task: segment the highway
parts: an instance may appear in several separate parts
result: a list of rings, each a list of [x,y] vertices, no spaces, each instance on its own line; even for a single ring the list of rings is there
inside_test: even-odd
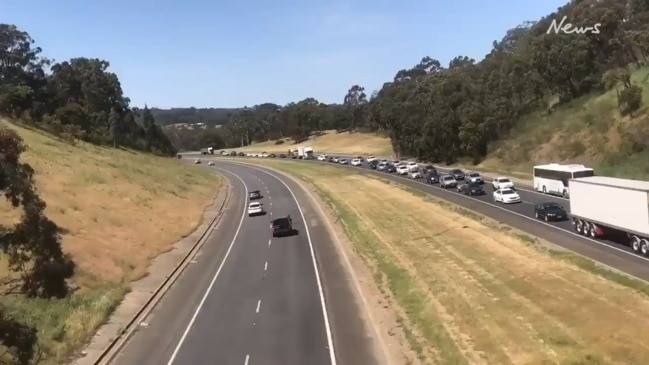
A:
[[[369,174],[398,182],[404,185],[425,193],[438,197],[473,211],[480,213],[525,232],[582,255],[600,263],[649,282],[649,259],[633,252],[628,246],[610,240],[592,239],[577,234],[574,230],[570,221],[554,222],[547,222],[539,220],[534,217],[534,204],[551,201],[559,203],[569,212],[569,200],[560,197],[543,194],[524,187],[517,186],[517,191],[521,197],[523,203],[513,204],[502,204],[493,202],[491,183],[486,178],[485,187],[486,195],[480,196],[470,196],[458,193],[455,189],[441,189],[438,184],[431,185],[426,183],[424,179],[413,180],[405,176],[371,170],[365,162],[360,166],[343,165],[314,160],[307,161],[293,160],[297,163],[327,164],[365,174]],[[262,158],[240,157],[233,157],[227,159],[253,162]],[[450,170],[438,167],[438,171],[442,173]],[[341,153],[333,155],[344,157]]]
[[[231,182],[232,198],[224,218],[196,258],[140,327],[112,363],[122,365],[171,364],[236,364],[240,365],[275,364],[297,365],[378,364],[384,362],[375,355],[374,341],[368,337],[360,306],[355,299],[353,290],[326,228],[302,191],[295,185],[277,176],[245,166],[219,162],[217,168]],[[290,215],[298,235],[273,239],[270,228],[270,219]],[[246,208],[248,193],[255,190],[261,191],[265,216],[248,217]]]

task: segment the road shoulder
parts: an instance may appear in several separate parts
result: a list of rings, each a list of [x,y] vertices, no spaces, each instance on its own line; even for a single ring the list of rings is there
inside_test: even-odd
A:
[[[77,355],[81,356],[74,361],[75,365],[93,364],[110,344],[115,339],[124,331],[126,326],[149,299],[154,292],[160,287],[170,274],[182,261],[206,232],[210,229],[214,219],[223,214],[228,205],[231,185],[228,179],[223,177],[223,184],[219,190],[216,197],[210,205],[205,208],[201,224],[191,233],[172,245],[172,249],[152,259],[148,269],[147,276],[131,283],[129,293],[125,296],[109,318],[107,322],[101,326],[84,349]],[[166,290],[171,289],[167,286]]]

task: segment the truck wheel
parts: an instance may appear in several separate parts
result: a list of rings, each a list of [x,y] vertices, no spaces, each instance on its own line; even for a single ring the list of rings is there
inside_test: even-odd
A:
[[[568,198],[568,194],[567,190],[564,190],[562,196],[567,199]]]
[[[583,224],[584,224],[581,220],[577,220],[575,223],[575,229],[577,233],[581,234],[582,232]]]
[[[543,193],[546,194],[547,194],[547,191],[546,186],[543,186],[542,189]]]
[[[631,237],[631,247],[633,251],[637,253],[638,252],[640,251],[640,239],[636,236],[635,235]]]
[[[639,242],[641,242],[640,247],[640,252],[643,254],[641,255],[647,256],[649,253],[649,240],[647,239],[643,239]]]
[[[589,234],[591,227],[590,223],[586,222],[584,222],[582,229],[582,233],[585,235],[589,235]]]

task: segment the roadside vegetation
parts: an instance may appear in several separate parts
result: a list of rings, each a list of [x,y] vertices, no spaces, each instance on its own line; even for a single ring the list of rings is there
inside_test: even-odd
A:
[[[202,221],[203,210],[219,188],[221,180],[211,172],[184,164],[175,159],[167,159],[144,153],[98,146],[83,142],[73,145],[53,137],[37,129],[30,129],[1,122],[0,130],[14,132],[22,138],[27,148],[19,160],[35,169],[35,188],[47,206],[44,213],[57,225],[60,235],[59,242],[68,259],[74,263],[74,275],[65,275],[67,292],[54,298],[46,295],[27,296],[21,291],[4,286],[2,305],[3,316],[24,326],[26,333],[33,333],[37,345],[32,347],[25,341],[23,351],[27,353],[31,349],[41,356],[43,364],[62,364],[63,360],[87,341],[116,307],[128,290],[130,282],[146,275],[150,260],[171,248],[173,243],[194,230]],[[23,271],[8,268],[12,255],[10,251],[0,256],[0,278],[6,285],[24,277]],[[20,221],[21,211],[3,201],[0,205],[0,226],[9,227]],[[8,329],[3,340],[10,345],[12,340],[19,340],[16,333]],[[13,353],[20,353],[19,349],[13,347]],[[0,361],[8,361],[8,353]]]
[[[214,175],[175,160],[176,150],[146,107],[142,110],[130,106],[130,100],[124,96],[117,76],[108,70],[109,62],[81,57],[57,63],[43,57],[31,36],[13,25],[0,24],[0,192],[3,196],[0,211],[0,363],[32,364],[36,362],[58,364],[86,341],[116,306],[128,289],[130,281],[144,276],[150,259],[171,248],[171,244],[193,230],[200,222],[204,208],[219,187],[220,180]]]
[[[334,130],[328,130],[313,135],[298,145],[308,146],[312,147],[316,151],[327,151],[345,154],[357,154],[383,156],[389,156],[393,154],[389,139],[384,136],[377,133],[362,133],[338,132]],[[249,146],[235,149],[235,151],[252,152],[286,153],[288,149],[294,149],[297,147],[289,137],[275,141],[271,141],[253,144]]]
[[[218,149],[248,146],[254,150],[254,143],[285,140],[284,145],[299,144],[320,131],[329,130],[360,132],[377,132],[388,136],[396,155],[413,157],[436,163],[464,163],[499,169],[528,173],[530,165],[554,162],[582,162],[596,167],[599,174],[649,179],[649,117],[647,113],[647,57],[649,53],[649,4],[645,1],[615,0],[570,1],[557,11],[536,21],[526,22],[506,32],[501,40],[494,41],[492,50],[480,62],[461,55],[444,65],[433,57],[424,57],[414,66],[401,69],[377,91],[366,90],[362,85],[352,85],[346,94],[341,94],[341,103],[327,105],[310,98],[283,106],[267,103],[233,111],[229,117],[222,117],[218,122],[222,127],[197,131],[203,144],[213,142]],[[576,27],[600,23],[601,34],[546,34],[552,21],[564,18]],[[175,133],[190,141],[191,130]],[[270,143],[256,147],[265,149]],[[378,153],[370,149],[366,154]]]
[[[649,362],[649,349],[644,345],[643,334],[649,322],[649,287],[638,281],[600,267],[591,261],[564,251],[554,251],[551,246],[485,217],[374,177],[348,173],[339,168],[283,161],[258,162],[290,173],[314,186],[322,197],[333,209],[354,245],[354,249],[374,272],[376,283],[394,308],[402,315],[402,323],[409,342],[424,363],[445,364],[539,364],[550,363],[573,364],[643,364]]]

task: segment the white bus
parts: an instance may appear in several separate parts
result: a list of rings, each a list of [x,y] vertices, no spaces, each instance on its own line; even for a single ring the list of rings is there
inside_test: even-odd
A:
[[[534,166],[533,171],[533,182],[535,190],[547,194],[560,195],[568,199],[569,195],[569,188],[568,183],[570,179],[594,176],[594,170],[583,165],[572,164],[570,165],[553,164]]]

